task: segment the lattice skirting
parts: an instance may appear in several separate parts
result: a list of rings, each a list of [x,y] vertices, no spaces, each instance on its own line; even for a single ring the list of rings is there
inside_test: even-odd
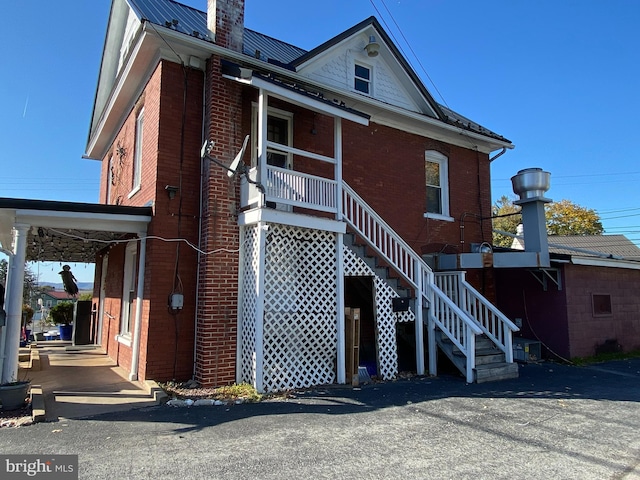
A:
[[[268,230],[259,231],[257,226],[245,227],[244,254],[243,261],[240,368],[242,381],[256,384],[260,360],[263,366],[262,385],[264,391],[278,391],[315,385],[334,383],[336,379],[337,337],[337,271],[336,238],[334,233],[270,223]],[[264,282],[259,286],[258,277],[261,268],[259,234],[265,235],[264,260]],[[262,326],[258,324],[258,303],[262,298],[263,304]],[[263,353],[262,360],[256,354],[260,346]],[[262,331],[262,338],[258,338],[257,332]]]
[[[379,373],[382,379],[388,380],[396,377],[398,372],[396,329],[396,322],[402,322],[415,321],[415,315],[412,311],[400,312],[393,312],[391,299],[400,296],[381,277],[377,276],[373,270],[355,253],[348,247],[344,245],[344,268],[345,276],[374,276],[375,318],[377,330],[377,344]]]
[[[337,337],[337,272],[336,235],[330,232],[273,224],[266,230],[260,230],[257,225],[245,227],[242,232],[244,251],[242,258],[239,371],[241,381],[262,386],[263,390],[269,392],[334,383],[336,379]],[[415,321],[413,312],[392,312],[392,299],[399,295],[348,247],[344,247],[344,276],[374,276],[378,362],[381,377],[388,380],[394,378],[398,371],[396,332],[396,322]],[[265,235],[263,252],[260,246],[260,235]],[[264,271],[264,282],[258,282],[260,271]],[[262,319],[257,318],[262,307]],[[261,358],[256,354],[262,350]]]

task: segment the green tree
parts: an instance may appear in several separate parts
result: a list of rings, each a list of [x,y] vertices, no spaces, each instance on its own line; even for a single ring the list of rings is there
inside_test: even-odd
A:
[[[545,205],[546,228],[549,235],[597,235],[602,234],[604,230],[599,216],[595,210],[586,208],[574,203],[569,200],[564,199],[558,202],[553,202]],[[518,226],[522,221],[519,213],[521,209],[518,205],[514,205],[512,200],[508,196],[503,196],[492,206],[493,229],[515,234]],[[493,232],[493,242],[495,246],[510,247],[513,241],[513,237]]]
[[[23,303],[31,304],[31,299],[36,288],[37,284],[37,278],[35,274],[31,271],[27,264],[25,266],[24,278],[23,293]],[[3,258],[0,262],[0,282],[6,287],[7,276],[8,266],[8,261]]]
[[[492,207],[493,229],[515,234],[518,224],[522,222],[520,212],[521,208],[513,203],[511,199],[504,194]],[[511,247],[513,239],[512,237],[498,233],[494,231],[493,236],[493,244],[497,246],[507,247]]]
[[[559,202],[554,202],[546,205],[545,212],[548,235],[598,235],[602,234],[604,230],[599,216],[595,210],[586,208],[578,205],[568,200],[564,199]]]

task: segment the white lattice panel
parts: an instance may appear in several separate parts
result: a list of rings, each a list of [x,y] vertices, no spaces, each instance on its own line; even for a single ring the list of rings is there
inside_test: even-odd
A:
[[[266,391],[276,391],[322,384],[329,384],[335,381],[335,365],[337,354],[337,260],[335,235],[330,232],[293,227],[270,223],[267,235],[264,302],[264,387]]]
[[[256,386],[256,321],[257,289],[257,275],[259,263],[259,247],[257,226],[249,226],[244,229],[245,238],[244,242],[245,250],[243,261],[242,293],[241,338],[240,348],[241,380]]]
[[[393,312],[391,299],[399,296],[383,279],[376,275],[374,271],[354,252],[345,245],[344,250],[344,276],[374,276],[374,281],[377,330],[378,364],[381,377],[386,380],[396,377],[398,372],[396,326],[396,322],[402,322],[415,321],[415,315],[412,311],[400,312]]]

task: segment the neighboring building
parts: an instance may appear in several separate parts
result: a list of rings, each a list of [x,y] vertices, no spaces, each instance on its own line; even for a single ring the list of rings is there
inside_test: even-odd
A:
[[[52,290],[41,290],[37,296],[36,303],[38,299],[42,299],[42,306],[46,308],[46,309],[50,309],[59,303],[66,302],[72,302],[77,299],[66,292],[52,289]],[[35,309],[36,308],[32,306]]]
[[[546,269],[506,269],[496,270],[496,280],[498,295],[498,307],[511,318],[522,322],[521,335],[526,338],[540,341],[543,346],[543,353],[549,357],[560,356],[567,359],[591,356],[599,352],[615,350],[629,351],[640,349],[640,249],[623,235],[596,235],[592,236],[548,236],[551,265]]]
[[[511,333],[516,327],[456,272],[436,275],[420,255],[431,259],[444,249],[463,254],[491,240],[490,156],[513,147],[510,141],[437,103],[373,16],[308,52],[244,27],[244,0],[209,0],[206,13],[169,0],[113,0],[86,153],[102,162],[101,203],[135,207],[152,206],[153,216],[146,232],[124,238],[101,251],[96,263],[95,293],[103,347],[133,378],[162,380],[194,378],[206,386],[246,381],[268,391],[346,381],[345,357],[354,347],[345,343],[344,307],[361,308],[360,363],[367,363],[383,379],[395,378],[400,368],[436,373],[436,344],[451,356],[471,382],[488,378],[476,364],[476,338],[484,334],[503,352],[504,371],[487,374],[491,378],[518,375],[511,360]],[[469,280],[490,298],[495,298],[492,273],[481,266],[468,273]]]

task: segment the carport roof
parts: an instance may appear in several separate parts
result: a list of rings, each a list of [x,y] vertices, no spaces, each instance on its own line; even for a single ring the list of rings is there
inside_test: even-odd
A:
[[[13,231],[14,225],[22,224],[30,226],[28,230],[26,260],[31,261],[51,261],[92,263],[95,259],[95,254],[112,242],[126,238],[132,234],[144,234],[153,215],[152,207],[140,207],[40,200],[8,198],[0,198],[0,246],[5,252],[12,251]]]

